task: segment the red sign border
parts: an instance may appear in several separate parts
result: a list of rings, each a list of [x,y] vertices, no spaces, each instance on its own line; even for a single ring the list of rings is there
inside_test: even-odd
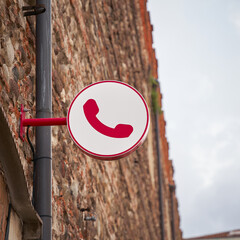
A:
[[[114,80],[105,80],[103,81],[97,82],[87,86],[76,95],[73,101],[72,101],[68,110],[67,119],[67,127],[70,135],[73,140],[82,151],[89,156],[97,159],[102,160],[108,161],[115,160],[125,157],[137,149],[144,141],[148,133],[149,128],[150,124],[150,116],[148,107],[146,102],[142,95],[134,88],[126,83]],[[147,114],[147,121],[146,126],[142,135],[140,138],[133,146],[126,150],[120,153],[111,155],[105,155],[97,154],[88,150],[81,146],[78,142],[74,137],[70,128],[69,121],[69,117],[72,106],[76,99],[79,95],[90,87],[91,87],[98,84],[109,83],[116,83],[124,85],[130,88],[136,92],[140,97],[144,103]]]

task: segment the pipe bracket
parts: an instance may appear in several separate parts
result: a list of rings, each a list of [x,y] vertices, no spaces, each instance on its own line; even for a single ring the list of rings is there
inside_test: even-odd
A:
[[[45,5],[43,4],[37,4],[39,5],[31,6],[24,6],[22,7],[22,11],[24,12],[23,14],[25,17],[28,16],[36,15],[44,13],[46,10]]]

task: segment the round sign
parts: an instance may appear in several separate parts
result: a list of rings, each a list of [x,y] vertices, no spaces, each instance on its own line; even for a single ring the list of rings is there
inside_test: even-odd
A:
[[[142,144],[146,137],[148,132],[150,120],[148,107],[142,95],[134,88],[122,82],[108,80],[95,83],[86,87],[79,93],[77,95],[71,104],[68,111],[67,122],[69,132],[72,138],[79,148],[89,155],[94,158],[105,160],[115,160],[126,156],[129,154]]]

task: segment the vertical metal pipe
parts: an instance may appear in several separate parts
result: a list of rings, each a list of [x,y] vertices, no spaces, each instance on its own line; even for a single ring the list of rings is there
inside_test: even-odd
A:
[[[36,118],[50,118],[52,114],[52,74],[51,33],[51,0],[37,0],[35,4],[44,4],[46,9],[44,13],[37,15],[36,24]],[[51,126],[45,126],[43,127],[37,127],[36,132],[36,155],[34,161],[34,206],[43,222],[42,240],[52,240],[52,208],[51,204],[52,192],[52,160],[51,131]]]
[[[156,141],[157,149],[158,167],[158,176],[159,194],[159,204],[160,218],[161,236],[161,240],[164,240],[165,238],[164,225],[164,201],[163,197],[162,178],[162,169],[161,158],[160,147],[159,122],[159,116],[158,109],[156,109],[155,115],[155,119],[156,129],[155,127],[156,133]],[[158,90],[159,83],[156,81],[157,82],[157,86],[154,86],[156,91]]]

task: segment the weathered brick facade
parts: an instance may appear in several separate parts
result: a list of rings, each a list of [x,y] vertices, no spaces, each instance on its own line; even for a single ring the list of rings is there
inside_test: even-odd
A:
[[[151,110],[151,125],[148,136],[144,144],[138,150],[127,157],[118,161],[108,162],[94,160],[82,153],[73,143],[68,133],[66,126],[52,127],[53,160],[53,198],[53,239],[130,239],[160,239],[161,234],[158,195],[158,179],[154,112]],[[152,84],[150,80],[153,77],[157,79],[157,63],[152,45],[152,28],[147,10],[145,0],[120,1],[114,0],[78,0],[62,1],[52,0],[52,49],[53,111],[53,117],[65,117],[70,103],[76,94],[84,87],[92,83],[106,79],[118,80],[123,81],[135,87],[142,93],[151,109],[152,103]],[[20,140],[18,133],[19,109],[21,103],[31,110],[27,117],[35,117],[35,16],[24,18],[21,9],[25,5],[30,4],[34,1],[13,0],[2,0],[0,5],[0,103],[7,117],[13,137],[20,155],[21,163],[25,174],[30,196],[32,195],[32,155],[28,143]],[[164,114],[159,114],[161,160],[163,167],[163,184],[165,236],[168,240],[172,239],[171,224],[171,200],[169,184],[174,184],[172,165],[168,157],[168,145],[165,135],[165,127]],[[179,228],[179,217],[177,207],[177,200],[174,193],[174,210],[176,239],[181,239],[181,232]],[[93,215],[97,218],[96,222],[85,222],[83,217]],[[81,208],[90,208],[90,212],[82,212]],[[158,88],[159,93],[158,100],[161,107],[161,96]],[[34,129],[30,133],[34,143]]]

